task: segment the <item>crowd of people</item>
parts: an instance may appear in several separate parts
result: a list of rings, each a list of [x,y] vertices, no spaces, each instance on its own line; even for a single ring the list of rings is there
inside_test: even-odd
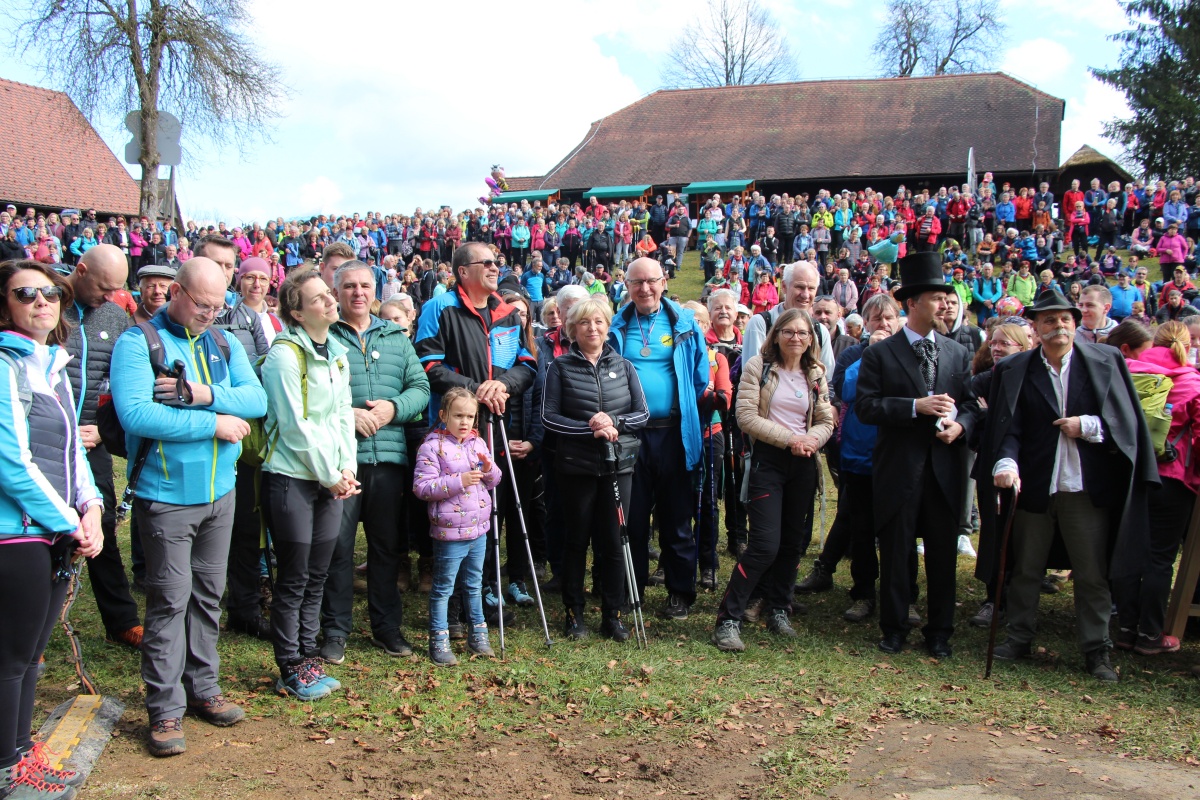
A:
[[[352,645],[354,591],[365,578],[370,644],[393,656],[412,656],[403,613],[406,592],[429,592],[428,658],[453,666],[457,640],[472,654],[494,655],[489,632],[544,596],[561,598],[563,635],[587,639],[588,550],[603,637],[629,640],[631,601],[662,585],[661,618],[685,621],[700,591],[720,591],[720,528],[732,567],[711,639],[721,651],[742,651],[744,626],[761,622],[775,635],[794,638],[800,594],[830,590],[838,563],[850,559],[849,622],[878,617],[882,651],[900,654],[915,629],[934,658],[952,657],[958,557],[973,557],[988,596],[969,624],[1008,618],[1000,660],[1031,654],[1039,593],[1062,588],[1053,570],[1070,564],[1085,671],[1113,681],[1112,646],[1148,657],[1180,649],[1163,620],[1173,566],[1200,484],[1191,456],[1200,422],[1198,291],[1191,281],[1200,189],[1192,182],[1069,190],[1059,204],[1047,187],[996,187],[987,173],[977,188],[706,199],[694,222],[683,197],[619,203],[521,204],[272,222],[230,228],[78,214],[0,213],[0,412],[13,422],[0,439],[0,542],[4,615],[0,627],[0,791],[20,788],[23,797],[73,797],[80,776],[53,767],[30,731],[38,667],[77,557],[85,559],[108,640],[140,650],[153,756],[185,752],[184,715],[229,727],[245,715],[221,690],[218,645],[223,597],[226,631],[272,643],[281,694],[314,701],[342,688],[330,671]],[[796,582],[826,495],[836,490],[839,508],[811,572]],[[701,298],[677,298],[668,288],[694,247],[705,279]],[[1015,516],[1004,603],[999,604],[1000,497]],[[118,512],[131,511],[132,584],[116,544]],[[114,495],[112,455],[127,457],[126,502]],[[924,554],[926,617],[920,611],[917,558]],[[1159,258],[1163,281],[1152,282],[1139,258]],[[368,546],[365,565],[353,558],[360,523]],[[143,619],[130,592],[146,593]]]

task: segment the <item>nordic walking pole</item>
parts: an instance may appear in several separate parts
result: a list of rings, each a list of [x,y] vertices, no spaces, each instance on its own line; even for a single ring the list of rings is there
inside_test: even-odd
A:
[[[504,628],[504,606],[502,584],[500,553],[499,522],[499,514],[496,488],[491,488],[490,493],[492,504],[492,518],[491,533],[493,537],[496,569],[496,592],[498,615],[498,628],[501,658],[504,658],[506,648]],[[495,462],[495,443],[492,424],[489,420],[488,427],[488,438],[494,464]]]
[[[616,446],[610,442],[605,442],[605,460],[610,469],[612,480],[612,489],[623,556],[625,575],[634,626],[635,640],[640,648],[646,649],[648,645],[641,600],[637,586],[636,574],[620,492],[617,470],[619,461]]]
[[[1004,581],[1008,548],[1012,531],[1019,494],[1018,489],[1014,486],[1012,490],[1012,496],[1010,508],[1006,520],[1002,538],[996,582],[996,589],[989,635],[985,672],[985,679],[990,678],[994,657],[994,652],[1004,586]],[[1001,504],[1000,495],[997,494],[997,512],[999,513]]]
[[[535,596],[545,636],[546,647],[550,647],[552,643],[536,573],[536,566],[532,553],[530,540],[524,515],[511,454],[507,445],[508,441],[506,427],[502,416],[498,421],[502,440],[506,443],[505,454],[513,491],[513,500],[515,504],[530,568],[530,576],[535,592]]]
[[[717,475],[715,471],[716,465],[712,426],[711,421],[709,426],[708,446],[709,484],[708,489],[710,497],[710,528],[712,565],[714,572],[714,592],[716,588],[716,577],[718,570],[718,520],[717,497]]]

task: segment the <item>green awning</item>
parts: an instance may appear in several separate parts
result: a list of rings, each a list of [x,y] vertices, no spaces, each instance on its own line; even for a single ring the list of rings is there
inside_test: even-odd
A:
[[[721,193],[739,193],[745,190],[754,180],[728,180],[721,181],[693,182],[683,187],[682,192],[687,195]]]
[[[581,194],[585,199],[595,197],[599,200],[611,199],[638,198],[642,196],[651,189],[651,185],[627,185],[623,186],[593,187]]]
[[[559,191],[558,189],[541,189],[539,190],[504,192],[495,198],[494,202],[508,203],[526,201],[546,201],[551,197],[557,195]]]

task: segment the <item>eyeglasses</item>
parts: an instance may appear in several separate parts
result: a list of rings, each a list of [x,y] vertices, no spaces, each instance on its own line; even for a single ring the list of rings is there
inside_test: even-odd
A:
[[[663,278],[655,278],[653,279],[645,279],[631,280],[627,281],[627,286],[632,290],[637,290],[645,286],[656,286],[662,282]]]
[[[492,267],[497,266],[498,262],[492,259],[487,259],[478,261],[468,262],[462,265],[463,266],[483,265],[488,268]]]
[[[781,337],[790,340],[794,339],[803,340],[810,339],[812,335],[810,331],[804,330],[783,329],[779,331]]]
[[[217,314],[222,308],[199,303],[190,293],[186,288],[180,284],[180,288],[193,304],[195,306],[196,312],[202,316],[208,316]]]
[[[18,287],[11,290],[11,292],[21,304],[30,305],[34,303],[39,292],[47,302],[57,304],[61,299],[63,292],[62,288],[55,285],[41,287]]]

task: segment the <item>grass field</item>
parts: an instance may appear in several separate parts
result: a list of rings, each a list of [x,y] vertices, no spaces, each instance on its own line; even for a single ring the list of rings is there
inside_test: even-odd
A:
[[[1097,743],[1114,753],[1200,764],[1200,683],[1187,673],[1200,651],[1192,641],[1177,655],[1154,659],[1114,653],[1123,681],[1115,686],[1098,683],[1085,674],[1074,640],[1073,608],[1069,592],[1043,598],[1039,659],[1015,665],[999,664],[991,680],[982,679],[986,632],[967,626],[984,593],[972,576],[974,562],[960,558],[955,657],[939,664],[919,650],[888,657],[874,647],[880,635],[874,619],[856,626],[842,621],[849,580],[844,563],[833,591],[806,599],[808,610],[794,620],[800,637],[784,640],[748,625],[745,654],[723,654],[708,642],[720,593],[701,594],[687,622],[649,621],[649,650],[594,638],[581,643],[559,641],[563,614],[559,598],[546,598],[554,645],[546,649],[535,609],[519,609],[517,624],[508,630],[506,659],[465,661],[457,668],[435,669],[423,655],[394,660],[369,644],[364,595],[356,596],[355,624],[345,665],[329,669],[347,688],[324,701],[310,705],[280,698],[272,689],[276,674],[269,644],[240,635],[221,635],[223,690],[253,717],[277,725],[277,736],[362,736],[405,751],[481,737],[557,737],[583,728],[615,743],[680,742],[742,725],[765,710],[780,709],[796,721],[757,758],[769,782],[766,796],[791,797],[819,792],[846,777],[845,754],[886,720],[910,720],[999,730],[1027,730],[1054,740]],[[82,636],[87,665],[102,692],[119,696],[127,705],[128,732],[141,736],[145,721],[136,653],[106,643],[86,578],[73,616]],[[47,653],[48,671],[41,688],[41,713],[79,689],[63,635],[54,635]],[[426,643],[427,596],[413,593],[405,596],[405,633],[421,654]],[[670,291],[686,299],[699,294],[701,280],[690,256]],[[179,786],[135,796],[206,797],[205,790]],[[663,589],[651,589],[646,601],[651,614],[666,601]],[[259,779],[243,775],[227,785],[251,792]],[[128,529],[123,526],[118,537],[128,558]],[[733,561],[723,555],[720,576],[727,578]],[[588,626],[596,628],[599,609],[588,608]],[[800,567],[806,572],[819,545],[815,543]],[[826,524],[832,521],[837,499],[831,495]],[[101,787],[98,796],[131,796]],[[170,764],[156,768],[171,784]],[[359,558],[366,547],[360,532]]]

